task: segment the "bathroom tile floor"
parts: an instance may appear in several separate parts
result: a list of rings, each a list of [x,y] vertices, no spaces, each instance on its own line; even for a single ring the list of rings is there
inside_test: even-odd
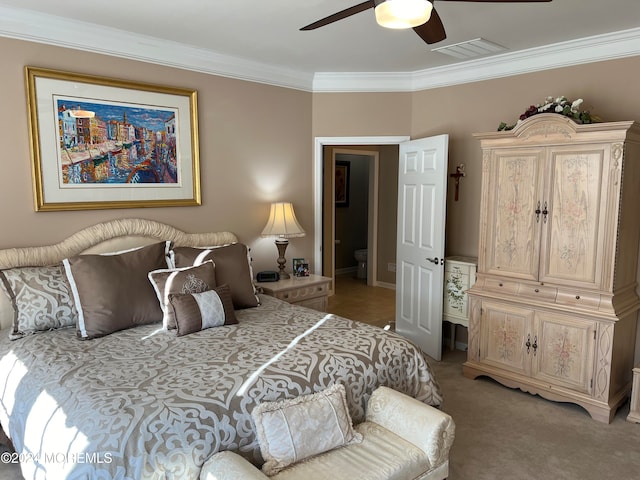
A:
[[[354,273],[343,275],[337,275],[335,281],[335,294],[328,298],[328,312],[348,318],[371,324],[382,328],[390,321],[395,321],[395,290],[381,287],[373,287],[367,286],[365,280],[356,278]]]

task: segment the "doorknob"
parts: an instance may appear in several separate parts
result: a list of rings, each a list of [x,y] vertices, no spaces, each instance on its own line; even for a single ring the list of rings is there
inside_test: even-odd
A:
[[[430,258],[427,257],[426,260],[430,262],[435,264],[436,265],[438,264],[440,260],[439,261],[438,257]]]

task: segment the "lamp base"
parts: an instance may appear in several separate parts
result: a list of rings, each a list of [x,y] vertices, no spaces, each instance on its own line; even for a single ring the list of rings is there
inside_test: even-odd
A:
[[[278,250],[279,256],[277,261],[279,268],[279,279],[289,279],[290,275],[285,272],[285,265],[286,263],[285,252],[288,245],[289,244],[288,239],[284,238],[279,238],[274,241]]]

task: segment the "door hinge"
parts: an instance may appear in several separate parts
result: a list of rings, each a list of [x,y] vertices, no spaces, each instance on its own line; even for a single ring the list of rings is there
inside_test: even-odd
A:
[[[594,334],[593,337],[594,335],[594,340],[596,340],[596,333],[597,333],[595,329],[593,333]]]

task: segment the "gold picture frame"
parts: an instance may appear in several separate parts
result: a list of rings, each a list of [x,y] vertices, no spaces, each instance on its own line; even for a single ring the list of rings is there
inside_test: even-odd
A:
[[[350,161],[336,161],[335,166],[335,207],[349,207],[350,175]]]
[[[44,211],[183,206],[201,205],[197,111],[197,92],[191,89],[163,86],[27,66],[25,70],[35,210]]]

